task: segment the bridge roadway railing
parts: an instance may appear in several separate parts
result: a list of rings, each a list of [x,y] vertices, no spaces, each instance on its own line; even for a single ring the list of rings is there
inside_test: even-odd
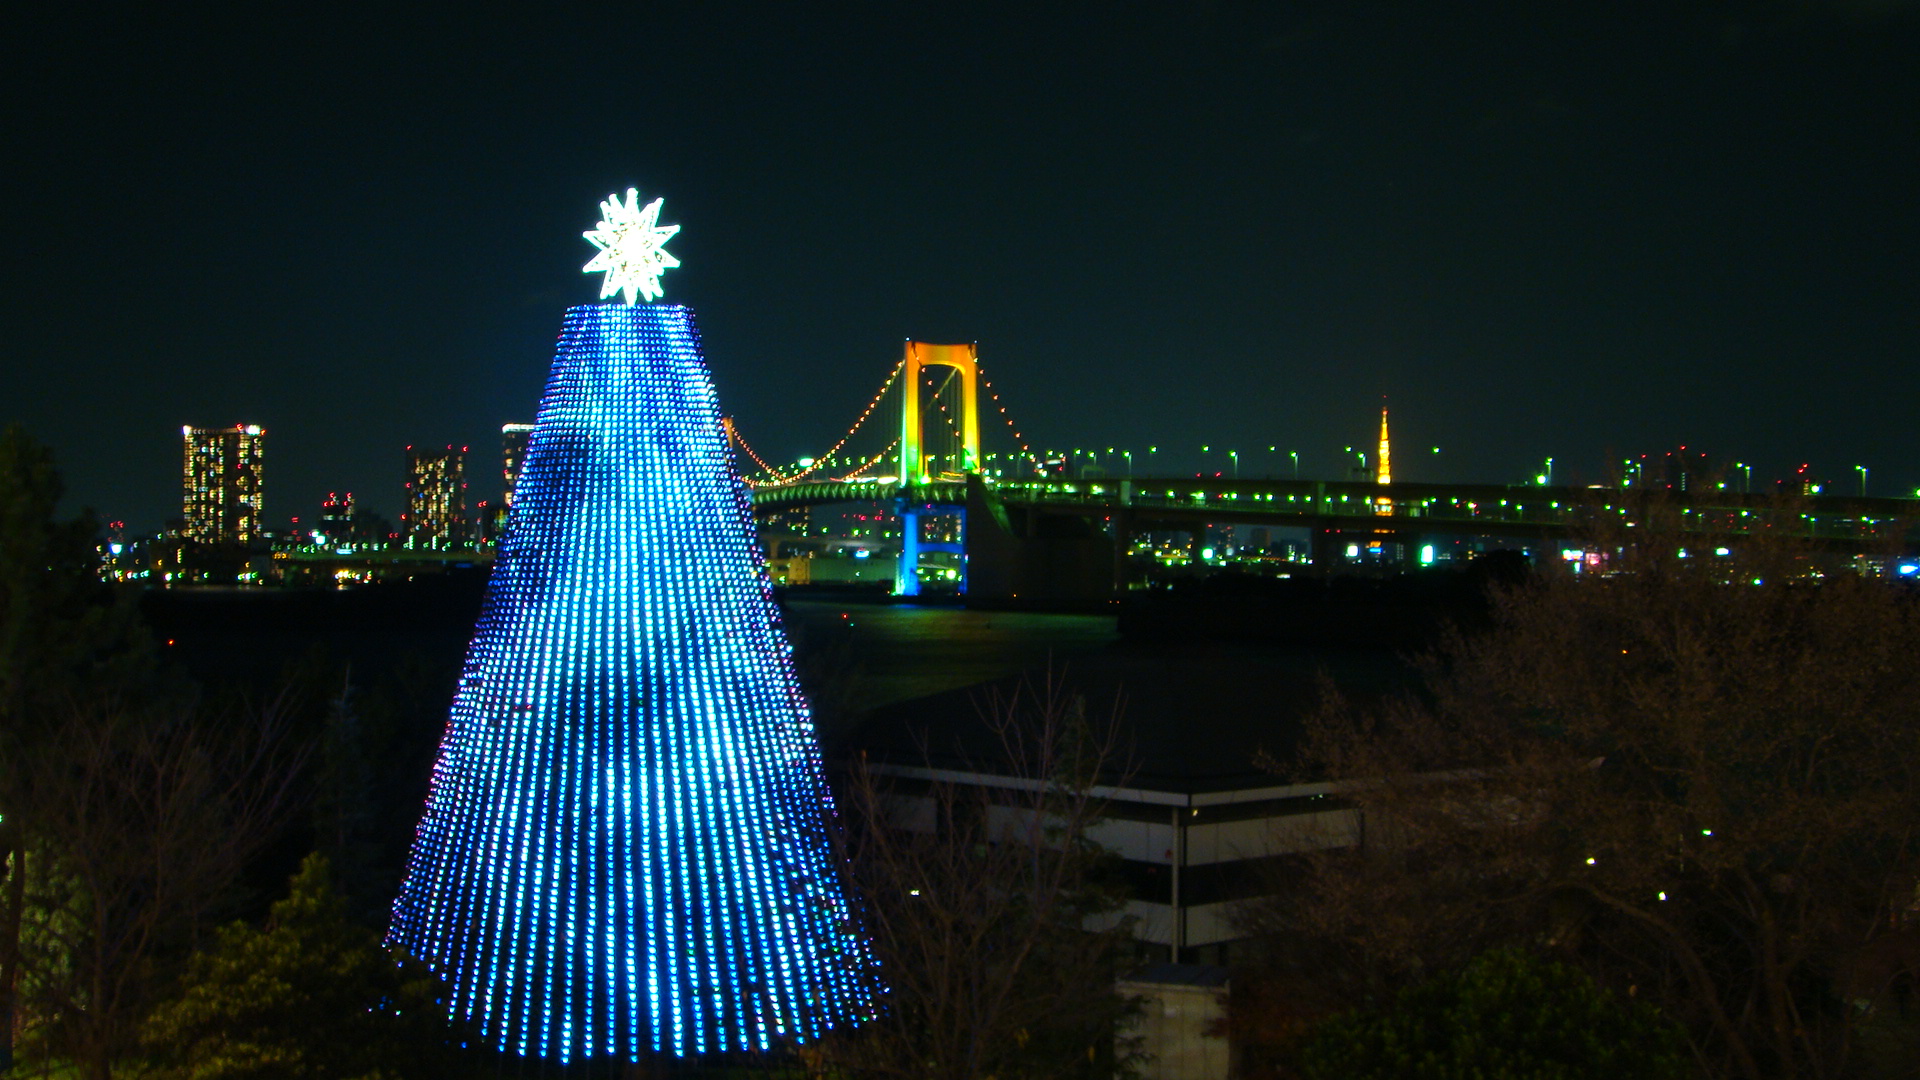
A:
[[[1311,524],[1342,521],[1403,530],[1531,529],[1574,534],[1613,519],[1623,523],[1639,520],[1657,503],[1679,518],[1683,528],[1709,535],[1740,535],[1766,531],[1862,546],[1909,544],[1920,517],[1920,500],[1822,495],[1796,498],[1718,490],[1692,493],[1655,489],[1430,484],[1402,482],[1384,486],[1364,481],[1143,477],[1135,478],[994,480],[992,496],[1004,504],[1091,515],[1130,510],[1136,518],[1196,519]],[[840,501],[886,501],[902,494],[915,501],[963,502],[964,483],[942,481],[907,489],[873,483],[824,482],[755,491],[755,506],[763,510]]]
[[[1371,482],[1208,478],[1142,478],[1134,479],[1000,481],[994,490],[1003,502],[1068,508],[1125,507],[1149,516],[1156,508],[1189,517],[1198,514],[1218,515],[1219,519],[1299,520],[1302,524],[1352,519],[1353,523],[1445,532],[1447,527],[1534,527],[1548,531],[1576,532],[1612,519],[1624,523],[1642,519],[1656,504],[1678,517],[1684,530],[1728,536],[1778,530],[1791,535],[1861,544],[1906,542],[1920,517],[1920,500],[1826,496],[1784,499],[1771,495],[1721,491],[1687,493],[1664,490],[1402,483],[1382,486]]]
[[[755,511],[770,512],[804,506],[846,502],[890,502],[901,495],[908,495],[915,501],[946,503],[964,503],[966,496],[965,480],[941,480],[908,489],[863,479],[859,481],[822,481],[755,488],[751,494]]]

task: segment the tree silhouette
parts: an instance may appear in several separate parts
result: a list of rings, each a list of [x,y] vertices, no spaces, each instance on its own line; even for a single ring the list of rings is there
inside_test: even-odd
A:
[[[1002,758],[993,769],[1015,778],[1012,785],[993,789],[885,770],[861,757],[842,784],[841,807],[852,885],[879,964],[881,1010],[851,1031],[832,1033],[810,1056],[850,1076],[936,1078],[1104,1077],[1126,1073],[1135,1063],[1126,1047],[1115,1048],[1118,1026],[1134,1007],[1113,986],[1132,954],[1129,927],[1116,916],[1125,896],[1105,872],[1109,857],[1087,836],[1106,806],[1096,783],[1104,771],[1121,767],[1118,715],[1089,719],[1082,701],[1050,683],[983,704],[982,715]]]
[[[1423,972],[1454,969],[1488,946],[1534,942],[1580,959],[1612,986],[1630,989],[1684,1024],[1699,1060],[1718,1072],[1749,1078],[1841,1075],[1854,1061],[1862,1027],[1888,1023],[1888,983],[1899,975],[1866,962],[1910,935],[1920,865],[1920,675],[1920,605],[1909,588],[1837,569],[1833,558],[1803,543],[1756,536],[1717,555],[1680,516],[1652,515],[1586,544],[1607,557],[1600,575],[1547,574],[1494,591],[1494,628],[1475,637],[1456,635],[1424,660],[1428,692],[1371,707],[1333,699],[1314,721],[1301,771],[1340,782],[1364,816],[1363,850],[1315,857],[1307,896],[1266,909],[1267,927],[1333,948],[1353,999],[1382,994]]]

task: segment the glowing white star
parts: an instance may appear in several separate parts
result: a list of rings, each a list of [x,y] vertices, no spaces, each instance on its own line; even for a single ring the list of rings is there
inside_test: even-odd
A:
[[[659,280],[663,270],[681,265],[676,258],[664,250],[663,244],[680,230],[678,225],[656,225],[663,199],[658,197],[643,207],[639,204],[637,189],[629,188],[624,204],[618,195],[611,195],[601,203],[602,218],[593,230],[581,235],[601,250],[582,270],[587,273],[605,272],[600,296],[602,300],[624,291],[627,305],[635,304],[636,294],[650,301],[663,295]]]

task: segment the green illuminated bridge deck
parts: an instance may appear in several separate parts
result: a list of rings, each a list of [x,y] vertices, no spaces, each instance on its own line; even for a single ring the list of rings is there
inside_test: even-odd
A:
[[[1362,481],[1140,477],[1081,480],[995,480],[982,484],[980,493],[995,503],[1056,514],[1125,519],[1130,531],[1221,522],[1412,534],[1567,536],[1642,520],[1658,506],[1679,517],[1683,528],[1711,535],[1771,534],[1807,537],[1858,550],[1912,549],[1920,519],[1920,500],[1826,495],[1794,498],[1720,490],[1692,493],[1663,490],[1403,483],[1384,486]],[[758,513],[836,502],[904,500],[909,503],[963,505],[969,500],[965,478],[947,478],[903,488],[869,482],[821,482],[755,489],[752,500]]]

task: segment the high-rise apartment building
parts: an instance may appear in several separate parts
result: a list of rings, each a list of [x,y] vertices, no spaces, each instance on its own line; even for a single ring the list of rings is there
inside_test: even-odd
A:
[[[182,427],[184,452],[183,495],[184,537],[206,543],[250,543],[262,533],[262,473],[264,429],[256,425],[236,425],[224,428]]]
[[[524,461],[530,435],[535,425],[516,423],[502,425],[501,433],[502,439],[504,487],[504,505],[509,508],[513,505],[515,490]]]
[[[467,546],[464,460],[467,449],[449,446],[442,450],[417,449],[409,445],[407,452],[406,510],[403,514],[403,529],[408,547],[441,549]]]
[[[316,537],[328,543],[337,544],[348,543],[352,538],[354,510],[354,495],[348,491],[343,497],[338,493],[330,493],[321,505],[315,530]]]

